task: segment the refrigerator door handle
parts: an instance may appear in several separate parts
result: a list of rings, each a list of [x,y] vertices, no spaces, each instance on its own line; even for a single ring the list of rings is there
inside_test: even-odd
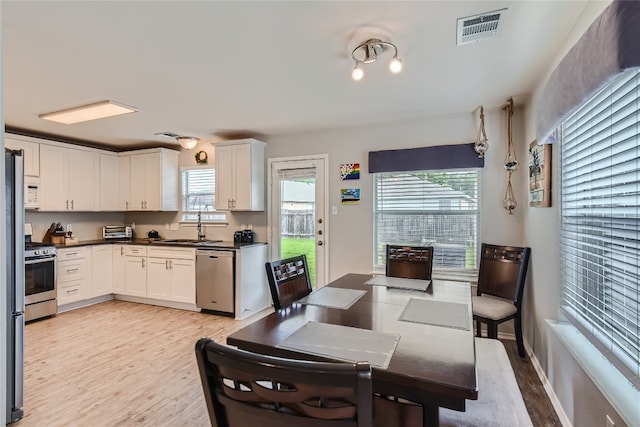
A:
[[[15,371],[14,378],[15,378],[14,401],[15,410],[22,408],[24,405],[24,332],[25,326],[24,315],[19,315],[14,318],[15,328],[15,354],[14,367]]]
[[[14,181],[15,183],[14,187],[15,191],[14,211],[15,218],[14,223],[15,228],[14,232],[15,262],[15,307],[16,313],[23,313],[25,309],[25,271],[24,248],[24,187],[24,152],[22,151],[21,155],[15,157]]]

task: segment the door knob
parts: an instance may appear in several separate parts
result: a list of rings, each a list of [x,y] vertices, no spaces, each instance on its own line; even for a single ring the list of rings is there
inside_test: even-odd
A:
[[[318,246],[322,246],[323,245],[323,241],[319,240],[321,241],[318,241],[317,245],[318,243]]]

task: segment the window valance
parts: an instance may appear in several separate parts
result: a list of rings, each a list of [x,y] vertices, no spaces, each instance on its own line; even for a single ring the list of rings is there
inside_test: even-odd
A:
[[[460,144],[415,148],[409,149],[387,150],[369,152],[369,173],[427,170],[439,170],[484,167],[484,159],[479,158],[474,149],[474,143],[469,144]]]
[[[559,126],[563,119],[572,113],[580,105],[605,86],[623,70],[640,66],[640,2],[614,0],[588,29],[562,60],[551,75],[536,106],[536,136],[539,143],[555,142],[548,137]]]

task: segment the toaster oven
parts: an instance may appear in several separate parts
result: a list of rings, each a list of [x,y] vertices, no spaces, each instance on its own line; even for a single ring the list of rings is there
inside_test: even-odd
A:
[[[123,226],[125,225],[119,226],[113,225],[111,226],[103,226],[103,239],[107,240],[114,239],[124,240],[128,240],[132,239],[132,228],[129,226]]]

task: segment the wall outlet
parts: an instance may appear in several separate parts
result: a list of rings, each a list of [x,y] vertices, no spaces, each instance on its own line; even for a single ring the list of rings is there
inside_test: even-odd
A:
[[[337,208],[338,207],[334,205],[333,207],[332,205],[332,215],[337,215],[338,211]]]
[[[171,223],[170,225],[170,229],[174,231],[177,231],[179,228],[179,223]]]
[[[606,427],[615,427],[615,422],[611,419],[609,415],[606,415]]]
[[[67,224],[66,227],[66,232],[72,232],[72,226],[71,224]]]

